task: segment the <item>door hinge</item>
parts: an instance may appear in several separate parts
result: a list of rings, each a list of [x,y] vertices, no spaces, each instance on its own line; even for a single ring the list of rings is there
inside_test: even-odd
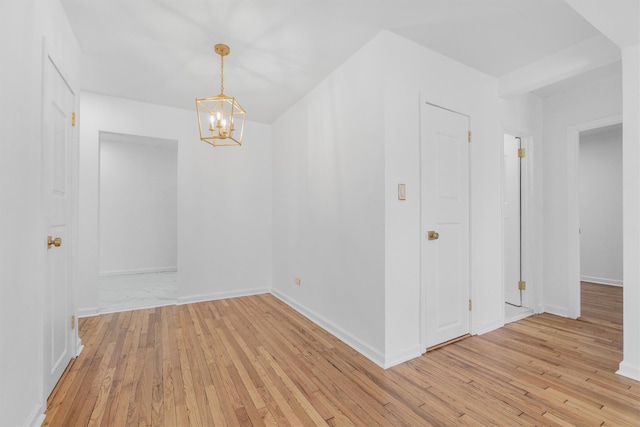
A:
[[[71,318],[71,329],[74,330],[75,328],[75,315],[72,315]]]
[[[518,157],[520,158],[524,158],[525,156],[525,149],[523,148],[519,148],[518,151]]]
[[[469,299],[469,311],[472,311],[472,301],[473,300]]]
[[[72,112],[71,117],[71,124],[72,126],[76,126],[76,113],[74,112]]]
[[[472,132],[470,131],[468,131],[468,142],[471,143],[472,141]]]
[[[519,281],[518,284],[518,289],[521,290],[526,290],[526,281]]]

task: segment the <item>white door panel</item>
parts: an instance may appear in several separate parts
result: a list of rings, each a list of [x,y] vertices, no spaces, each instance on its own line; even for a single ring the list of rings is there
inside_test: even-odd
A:
[[[68,363],[74,355],[71,322],[72,309],[69,282],[69,235],[68,228],[70,213],[70,176],[67,162],[70,145],[72,140],[71,117],[74,101],[74,95],[50,58],[47,56],[44,70],[43,101],[44,105],[43,112],[44,159],[43,170],[43,197],[46,210],[47,224],[47,234],[53,238],[60,238],[60,246],[51,245],[47,250],[47,276],[45,292],[44,335],[44,393],[48,396],[65,369]]]
[[[468,121],[466,116],[426,104],[422,107],[421,120],[421,204],[422,208],[421,221],[422,234],[421,255],[422,286],[424,298],[423,302],[426,312],[423,338],[427,348],[469,333],[469,184],[469,144],[467,139]],[[428,240],[428,231],[435,231],[440,236],[435,240]]]

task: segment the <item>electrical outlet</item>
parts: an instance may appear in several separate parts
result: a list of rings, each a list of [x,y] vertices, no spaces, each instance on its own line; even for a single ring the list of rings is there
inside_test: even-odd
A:
[[[297,277],[295,279],[295,284],[299,286],[301,285],[301,279]]]

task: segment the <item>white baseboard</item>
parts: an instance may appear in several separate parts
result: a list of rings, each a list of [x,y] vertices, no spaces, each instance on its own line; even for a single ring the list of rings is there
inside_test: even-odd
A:
[[[43,402],[38,402],[34,407],[25,423],[24,422],[24,427],[41,427],[45,419],[46,414],[45,413],[46,409],[43,404]]]
[[[524,319],[533,315],[535,311],[531,310],[524,311],[510,317],[505,316],[505,325],[509,323],[511,323]]]
[[[78,357],[80,355],[84,348],[84,346],[80,337],[78,336],[76,344],[76,357]]]
[[[82,308],[77,310],[77,317],[79,318],[92,317],[98,315],[98,307],[91,307],[87,308]]]
[[[570,314],[568,309],[564,307],[559,307],[551,305],[545,305],[544,308],[544,312],[555,315],[568,318],[571,318]]]
[[[115,270],[99,272],[99,277],[104,277],[124,275],[141,274],[155,273],[172,272],[177,272],[177,266],[170,266],[168,267],[156,267],[135,269]]]
[[[339,327],[323,317],[299,304],[277,290],[273,289],[270,291],[274,296],[330,333],[382,368],[385,368],[385,358],[383,354],[367,345]]]
[[[623,281],[621,280],[612,279],[595,277],[589,276],[581,276],[580,280],[585,282],[589,282],[599,284],[614,286],[622,287],[623,285]]]
[[[253,289],[249,289],[237,291],[222,292],[216,293],[187,296],[178,297],[177,301],[177,305],[182,305],[186,304],[203,302],[231,298],[270,293],[270,288],[255,288]]]
[[[387,369],[400,364],[416,358],[421,356],[423,352],[417,347],[411,348],[404,351],[399,352],[394,355],[385,358],[385,362],[382,368]]]
[[[217,300],[231,298],[255,295],[262,294],[271,292],[269,288],[256,288],[254,289],[250,289],[237,291],[203,294],[177,297],[176,305],[180,305]],[[84,308],[78,309],[77,314],[78,318],[91,317],[101,314],[108,314],[106,313],[100,313],[98,307],[90,307],[88,308]],[[152,308],[150,307],[139,307],[142,308]],[[128,311],[128,309],[122,311]]]
[[[471,335],[481,335],[495,330],[500,328],[504,326],[504,323],[500,321],[496,321],[496,322],[489,323],[482,325],[477,326],[472,328]]]
[[[640,366],[630,364],[624,361],[619,364],[619,369],[616,373],[623,376],[630,378],[637,381],[640,381]]]
[[[534,314],[540,314],[544,313],[544,309],[543,306],[539,305],[532,307]]]

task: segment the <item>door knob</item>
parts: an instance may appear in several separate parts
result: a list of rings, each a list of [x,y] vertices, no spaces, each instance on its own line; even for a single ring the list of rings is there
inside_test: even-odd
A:
[[[439,237],[439,233],[438,233],[434,231],[428,231],[427,236],[429,241],[430,240],[437,240]]]
[[[62,241],[60,237],[52,238],[52,236],[48,236],[47,245],[47,247],[48,249],[52,247],[52,246],[59,247],[61,246]]]

